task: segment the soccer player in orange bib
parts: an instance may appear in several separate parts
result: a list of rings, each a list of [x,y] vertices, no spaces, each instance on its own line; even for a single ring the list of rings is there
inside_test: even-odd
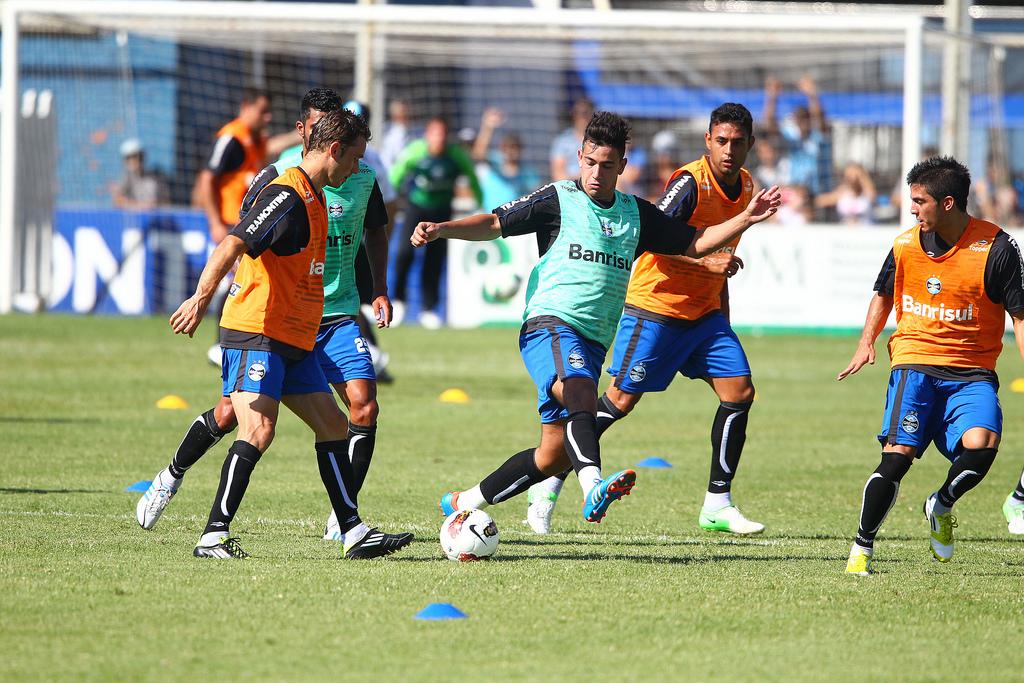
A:
[[[755,394],[749,364],[739,341],[728,322],[728,281],[744,264],[735,254],[738,237],[710,255],[699,259],[646,252],[637,258],[629,284],[624,310],[615,339],[613,359],[608,371],[615,379],[598,402],[597,419],[598,435],[630,413],[645,393],[665,391],[677,373],[706,381],[721,401],[711,429],[712,454],[709,486],[698,522],[704,529],[739,534],[760,533],[765,527],[744,517],[731,500],[731,486],[745,441],[747,418]],[[751,113],[742,104],[726,103],[713,110],[705,137],[708,154],[676,170],[656,206],[668,215],[681,218],[699,231],[741,214],[755,192],[751,175],[742,167],[754,141]],[[530,487],[527,521],[536,533],[548,533],[551,514],[562,484],[561,475]]]
[[[266,185],[251,209],[216,248],[205,267],[195,294],[181,305],[169,321],[175,333],[193,334],[202,320],[217,284],[238,258],[242,257],[221,320],[223,394],[231,399],[239,431],[222,468],[220,484],[206,527],[193,555],[223,559],[247,557],[236,538],[229,538],[229,527],[245,493],[253,469],[273,439],[281,401],[314,431],[319,471],[337,518],[345,521],[343,531],[363,531],[361,545],[372,545],[383,555],[410,543],[412,534],[392,535],[369,529],[360,521],[352,491],[355,477],[346,442],[346,421],[334,399],[314,349],[324,307],[323,281],[328,222],[322,187],[338,187],[357,170],[370,133],[364,120],[345,110],[327,112],[313,127],[303,161]]]
[[[842,380],[875,360],[874,344],[895,304],[897,328],[887,344],[892,365],[879,441],[882,447],[881,462],[865,483],[858,531],[850,552],[846,573],[862,576],[870,575],[875,535],[897,499],[901,479],[931,443],[952,462],[945,482],[924,501],[923,513],[930,526],[932,555],[940,562],[950,561],[954,551],[953,529],[958,525],[952,509],[956,501],[981,482],[995,459],[1000,440],[1002,419],[995,366],[1002,347],[1006,312],[1011,316],[1018,349],[1024,357],[1024,295],[1022,258],[1014,240],[994,224],[971,217],[966,211],[970,180],[968,169],[951,157],[933,157],[916,164],[908,174],[912,212],[919,224],[897,237],[877,279],[860,342],[851,362],[836,378]]]

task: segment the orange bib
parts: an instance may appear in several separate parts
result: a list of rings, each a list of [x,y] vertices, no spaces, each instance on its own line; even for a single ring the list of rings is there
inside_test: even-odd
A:
[[[721,307],[721,294],[726,281],[726,275],[712,273],[697,265],[680,261],[675,257],[645,252],[635,262],[626,298],[626,304],[659,314],[683,320],[694,320]],[[741,170],[742,191],[735,201],[729,199],[718,184],[705,156],[678,169],[673,175],[669,185],[684,172],[690,172],[697,185],[697,205],[688,223],[699,231],[709,226],[718,224],[736,216],[743,211],[753,195],[753,181],[745,169]],[[739,242],[739,238],[720,248],[719,252],[733,253]]]
[[[216,190],[219,195],[221,220],[228,225],[238,224],[241,205],[250,183],[263,167],[266,147],[265,138],[254,136],[248,127],[237,118],[224,126],[217,133],[218,138],[228,134],[238,140],[245,150],[245,160],[240,168],[222,175],[216,179]]]
[[[262,192],[273,192],[275,187],[282,185],[293,188],[304,201],[309,223],[309,241],[305,249],[294,255],[280,256],[268,249],[255,259],[244,255],[236,272],[233,285],[222,314],[221,326],[228,329],[261,334],[274,340],[309,351],[313,349],[323,311],[323,281],[327,228],[327,216],[322,197],[299,168],[291,168],[266,186]]]
[[[972,218],[960,240],[945,254],[936,258],[930,257],[921,247],[919,225],[896,238],[893,249],[895,262],[894,297],[897,327],[888,344],[892,365],[916,364],[960,368],[979,368],[994,370],[1002,345],[1005,321],[1004,307],[991,301],[985,292],[984,275],[992,243],[1000,229],[994,224]]]

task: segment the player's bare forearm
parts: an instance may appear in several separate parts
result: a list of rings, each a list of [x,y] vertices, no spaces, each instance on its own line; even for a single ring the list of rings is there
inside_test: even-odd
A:
[[[387,277],[389,252],[388,233],[385,225],[378,229],[367,231],[365,235],[365,243],[367,255],[371,272],[373,292],[373,298],[388,294]]]
[[[777,185],[771,188],[759,191],[751,200],[747,207],[741,213],[725,222],[707,228],[696,235],[684,255],[694,258],[698,258],[707,255],[738,237],[746,230],[753,225],[767,219],[775,213],[781,204],[781,194]]]
[[[1019,353],[1024,360],[1024,312],[1016,314],[1011,314],[1015,340]]]
[[[893,305],[893,297],[876,293],[871,300],[860,340],[857,348],[848,366],[838,374],[837,379],[841,381],[848,376],[857,373],[864,365],[875,364],[875,353],[874,344],[884,327]]]
[[[414,246],[419,247],[439,238],[464,240],[469,241],[486,241],[495,239],[501,235],[501,229],[498,217],[494,214],[476,214],[461,219],[439,223],[422,222],[415,227],[410,241]]]

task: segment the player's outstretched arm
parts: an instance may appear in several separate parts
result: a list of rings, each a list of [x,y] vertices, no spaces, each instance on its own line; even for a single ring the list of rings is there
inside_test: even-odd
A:
[[[694,258],[701,257],[714,251],[737,237],[754,224],[764,221],[775,213],[781,204],[781,194],[777,185],[771,188],[763,189],[754,196],[743,212],[723,223],[708,227],[696,236],[684,255]]]
[[[1024,358],[1024,312],[1014,314],[1010,314],[1012,321],[1015,339],[1018,350],[1022,358]]]
[[[860,340],[856,351],[847,367],[839,373],[836,379],[840,381],[857,372],[865,365],[869,364],[873,365],[875,361],[874,343],[883,329],[893,305],[893,296],[876,293],[871,300]]]
[[[486,241],[494,239],[501,235],[501,228],[497,214],[476,214],[461,219],[439,223],[425,222],[419,223],[414,230],[410,240],[414,247],[421,247],[439,238],[456,239],[471,241]]]
[[[385,225],[376,230],[365,231],[365,245],[370,267],[373,284],[373,288],[371,305],[376,319],[377,328],[389,327],[392,319],[393,309],[388,293],[387,282],[388,250],[388,233]]]
[[[229,234],[224,238],[211,255],[202,273],[195,293],[178,307],[169,320],[170,325],[175,334],[188,334],[191,338],[202,320],[219,283],[227,274],[238,258],[247,251],[246,244],[239,238]]]

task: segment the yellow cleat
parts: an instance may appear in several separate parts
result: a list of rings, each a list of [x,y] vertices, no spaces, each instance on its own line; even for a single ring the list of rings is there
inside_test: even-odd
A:
[[[874,573],[872,567],[872,555],[859,546],[854,544],[851,549],[845,573],[858,576],[868,576]]]
[[[933,511],[937,496],[933,493],[924,503],[924,513],[929,523],[931,538],[931,548],[934,558],[940,562],[947,562],[952,558],[954,550],[953,530],[958,526],[957,519],[951,512],[943,514],[937,514]]]

